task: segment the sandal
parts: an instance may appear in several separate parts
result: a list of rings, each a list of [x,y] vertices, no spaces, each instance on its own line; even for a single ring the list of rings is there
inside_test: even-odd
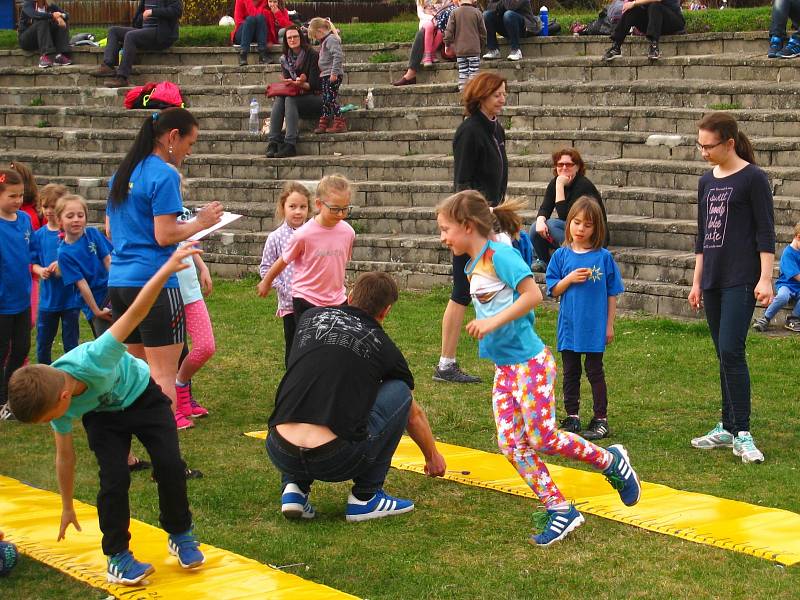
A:
[[[130,472],[134,472],[139,471],[150,469],[152,465],[150,462],[142,460],[137,457],[134,463],[128,465]]]

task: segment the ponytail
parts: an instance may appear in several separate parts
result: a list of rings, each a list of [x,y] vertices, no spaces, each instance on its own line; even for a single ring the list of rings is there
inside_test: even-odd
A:
[[[755,160],[753,147],[748,137],[742,132],[738,131],[735,140],[735,151],[738,156],[749,163],[755,164]]]
[[[147,117],[140,128],[132,146],[123,159],[115,174],[109,197],[110,202],[116,207],[122,204],[127,199],[130,180],[135,167],[154,151],[158,139],[165,134],[176,129],[181,137],[189,135],[198,125],[196,118],[187,110],[183,108],[169,108]]]
[[[526,206],[527,202],[521,199],[510,199],[491,209],[484,196],[476,190],[463,190],[452,195],[440,202],[436,209],[437,214],[442,214],[452,221],[461,225],[470,224],[480,235],[488,238],[498,227],[500,231],[507,232],[513,239],[519,232],[523,221],[518,212]]]
[[[704,116],[697,124],[698,129],[715,133],[719,136],[721,143],[732,139],[735,143],[734,148],[737,155],[748,163],[755,164],[754,151],[751,143],[745,134],[739,130],[738,124],[734,117],[724,112],[716,112]]]
[[[507,233],[512,239],[516,239],[522,227],[522,218],[518,213],[527,206],[527,201],[521,198],[510,198],[492,209],[492,213],[498,226],[500,231]]]

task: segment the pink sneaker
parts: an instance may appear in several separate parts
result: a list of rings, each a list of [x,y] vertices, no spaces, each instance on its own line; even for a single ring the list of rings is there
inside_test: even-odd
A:
[[[176,426],[178,430],[185,430],[194,427],[194,423],[178,411],[175,415]]]
[[[429,67],[433,65],[433,55],[429,53],[425,53],[422,62],[422,66],[425,67]]]
[[[209,412],[206,408],[199,404],[194,398],[192,392],[192,385],[190,380],[187,385],[189,389],[191,412],[192,417],[202,418],[208,416]]]

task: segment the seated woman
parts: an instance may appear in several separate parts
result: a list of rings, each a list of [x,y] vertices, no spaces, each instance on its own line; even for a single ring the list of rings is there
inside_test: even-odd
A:
[[[435,54],[441,43],[449,16],[458,4],[450,0],[417,0],[417,11],[420,22],[418,30],[411,48],[407,70],[401,78],[393,82],[392,86],[416,85],[416,74],[421,66],[431,66],[436,59]]]
[[[267,0],[235,0],[234,17],[235,28],[231,35],[231,43],[240,46],[239,66],[247,65],[251,42],[256,41],[260,63],[264,64],[268,62],[266,48],[268,39],[267,18]]]
[[[296,96],[275,96],[270,115],[269,141],[266,152],[268,158],[279,158],[295,156],[300,116],[316,120],[321,116],[322,108],[321,87],[317,52],[311,48],[309,42],[296,25],[290,25],[285,31],[280,62],[284,82],[297,87],[301,93]],[[285,135],[282,131],[285,120]]]
[[[607,221],[606,213],[600,193],[594,185],[585,175],[586,167],[579,152],[573,148],[563,148],[552,153],[553,172],[555,176],[550,182],[545,192],[543,202],[538,212],[535,224],[530,229],[530,236],[536,256],[533,270],[543,272],[553,252],[563,245],[565,237],[565,223],[568,212],[575,200],[584,195],[596,198],[600,205],[605,220]],[[550,218],[554,209],[556,210],[557,218]],[[603,245],[608,246],[608,233]]]
[[[652,60],[660,59],[659,40],[661,35],[667,35],[682,32],[685,28],[685,21],[681,11],[681,5],[680,0],[626,0],[622,8],[623,14],[611,36],[612,45],[605,53],[602,58],[607,62],[621,56],[621,45],[633,26],[645,33],[647,38],[650,42],[648,58]]]
[[[19,16],[18,42],[21,49],[40,54],[39,67],[46,68],[54,65],[63,66],[73,64],[68,55],[70,35],[67,23],[69,15],[55,4],[48,4],[46,0],[27,0],[24,4]]]
[[[128,85],[128,81],[139,50],[144,49],[158,51],[168,49],[177,41],[179,34],[178,22],[182,14],[183,8],[181,0],[141,0],[133,20],[132,27],[111,27],[108,32],[107,41],[102,64],[94,74],[99,77],[112,77],[105,83],[106,87],[124,87]],[[119,52],[122,48],[122,62],[119,62]]]

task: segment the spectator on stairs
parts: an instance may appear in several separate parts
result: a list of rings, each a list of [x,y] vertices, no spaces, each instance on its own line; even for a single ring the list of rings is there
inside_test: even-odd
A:
[[[50,4],[45,0],[26,0],[23,5],[19,16],[18,31],[18,41],[21,49],[40,54],[39,67],[46,68],[54,66],[66,66],[72,64],[69,54],[69,43],[70,37],[68,23],[69,15],[56,4]]]
[[[282,42],[286,29],[293,24],[285,5],[284,0],[268,0],[268,9],[266,16],[268,31],[268,40],[269,44],[279,44]]]
[[[234,10],[234,18],[235,28],[231,35],[231,44],[240,45],[239,66],[246,66],[251,43],[255,41],[258,51],[259,63],[264,64],[268,62],[266,46],[268,41],[267,10],[267,0],[236,0]]]
[[[508,40],[511,50],[507,58],[512,61],[519,61],[522,57],[520,45],[520,38],[539,34],[542,26],[538,16],[534,15],[530,0],[491,0],[487,3],[484,17],[487,33],[487,43],[488,51],[483,55],[483,59],[492,60],[501,58],[497,38],[498,33]]]
[[[412,85],[417,83],[416,75],[421,65],[430,66],[435,62],[435,53],[442,40],[449,16],[458,5],[458,1],[444,0],[417,0],[417,13],[420,21],[418,30],[411,48],[407,70],[401,78],[391,84],[397,86]]]
[[[623,14],[611,36],[612,45],[605,53],[602,58],[606,63],[621,56],[621,45],[633,26],[644,32],[650,43],[648,54],[649,60],[656,60],[660,58],[659,40],[661,35],[668,35],[684,32],[686,23],[682,14],[680,0],[627,0],[623,5]]]

